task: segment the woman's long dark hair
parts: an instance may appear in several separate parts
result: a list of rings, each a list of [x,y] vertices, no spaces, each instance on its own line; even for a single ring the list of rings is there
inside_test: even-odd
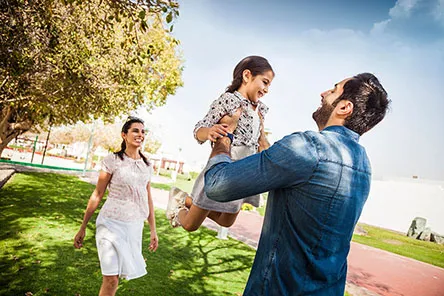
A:
[[[121,131],[126,134],[127,134],[130,128],[133,123],[139,123],[144,124],[144,121],[141,119],[133,117],[129,117],[129,118],[122,127],[122,129]],[[125,154],[126,147],[126,143],[124,139],[121,144],[121,147],[120,151],[113,153],[116,155],[122,160],[124,159],[123,155]],[[143,160],[146,165],[149,166],[150,164],[148,160],[143,154],[141,151],[142,150],[139,150],[139,154],[140,156]]]
[[[244,70],[250,70],[253,77],[257,75],[265,73],[267,71],[272,71],[274,76],[274,72],[268,61],[264,57],[258,56],[248,56],[240,61],[236,66],[233,72],[233,79],[231,85],[227,86],[226,92],[232,93],[240,88],[242,84],[243,78],[243,74]]]

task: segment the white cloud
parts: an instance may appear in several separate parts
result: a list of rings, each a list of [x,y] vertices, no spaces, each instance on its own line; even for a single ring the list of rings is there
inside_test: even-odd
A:
[[[410,19],[413,17],[413,13],[419,14],[426,13],[433,16],[434,20],[444,26],[444,0],[398,0],[393,7],[389,10],[389,14],[390,18],[380,22],[374,24],[371,30],[371,35],[377,35],[381,34],[386,33],[390,23],[396,22],[397,20],[406,19]],[[423,8],[426,7],[427,12],[420,8],[418,4],[423,1],[426,2]]]
[[[390,9],[389,14],[392,18],[409,18],[412,10],[420,0],[398,0],[395,5],[395,6]]]
[[[405,18],[409,18],[411,16],[411,12],[414,8],[421,0],[398,0],[393,7],[389,10],[389,14],[390,18],[388,19],[374,24],[370,32],[373,35],[379,35],[385,33],[388,26],[393,19]],[[443,0],[437,0],[442,2]]]
[[[433,15],[436,21],[440,23],[444,26],[444,0],[438,0],[436,6],[433,11]]]
[[[374,24],[370,32],[372,36],[373,35],[377,35],[382,34],[384,33],[387,26],[391,21],[391,19],[387,19],[387,20],[379,22]]]

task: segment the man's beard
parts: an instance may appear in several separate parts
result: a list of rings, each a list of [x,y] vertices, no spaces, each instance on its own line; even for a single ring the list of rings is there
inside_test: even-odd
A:
[[[331,105],[327,103],[323,103],[321,107],[312,114],[312,117],[318,126],[319,130],[322,130],[326,125],[331,115],[335,108]]]

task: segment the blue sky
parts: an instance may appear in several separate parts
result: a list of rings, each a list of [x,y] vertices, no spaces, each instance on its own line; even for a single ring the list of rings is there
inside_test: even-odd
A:
[[[209,144],[199,145],[193,138],[192,133],[195,123],[203,117],[212,101],[218,97],[230,82],[233,69],[242,58],[249,55],[262,55],[270,61],[276,73],[268,95],[262,99],[270,108],[265,124],[272,132],[271,140],[275,141],[292,132],[317,129],[310,115],[320,104],[320,93],[344,78],[363,72],[372,72],[381,80],[392,101],[392,109],[383,122],[361,138],[361,142],[366,148],[371,160],[375,177],[410,177],[416,174],[419,178],[444,180],[444,118],[442,114],[444,107],[443,87],[444,83],[444,0],[372,1],[274,1],[195,0],[191,1],[181,1],[180,17],[175,24],[174,34],[181,42],[180,49],[185,60],[183,76],[184,86],[178,90],[176,95],[169,98],[167,104],[148,113],[142,111],[138,114],[147,120],[155,136],[162,141],[162,152],[174,155],[179,155],[190,164],[205,163],[210,152]]]

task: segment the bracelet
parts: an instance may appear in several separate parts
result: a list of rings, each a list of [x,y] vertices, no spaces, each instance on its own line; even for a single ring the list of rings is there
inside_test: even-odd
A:
[[[230,133],[227,133],[226,138],[227,136],[230,140],[230,145],[233,143],[234,135]],[[211,142],[211,146],[213,149],[214,145],[214,142]]]
[[[227,133],[227,135],[226,135],[230,140],[230,144],[234,143],[233,142],[233,139],[234,137],[232,133]]]

